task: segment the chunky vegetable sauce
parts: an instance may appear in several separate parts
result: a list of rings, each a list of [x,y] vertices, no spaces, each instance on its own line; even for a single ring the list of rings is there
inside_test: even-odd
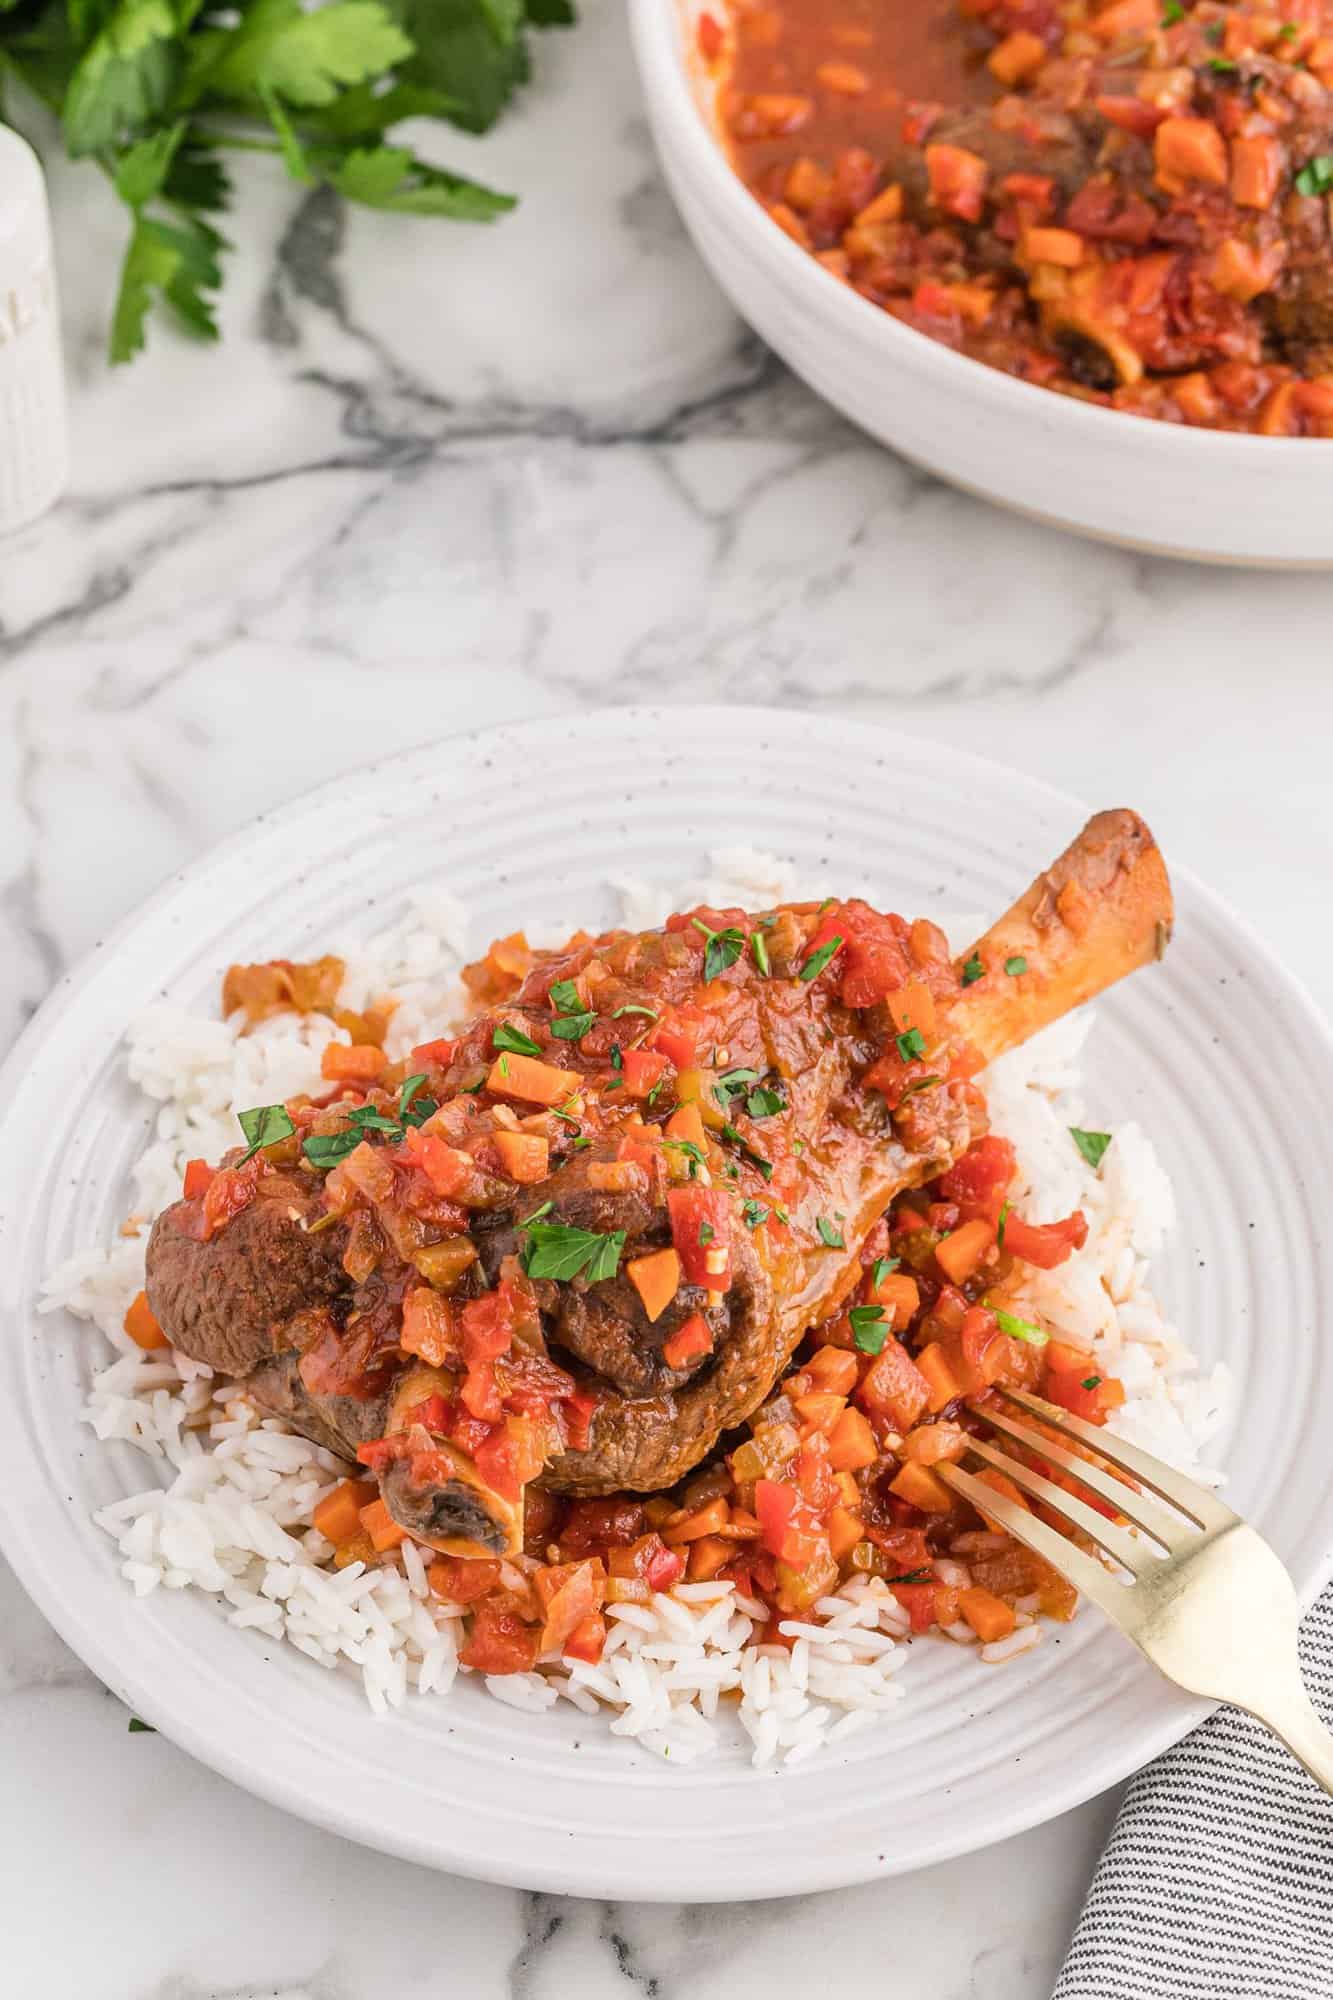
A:
[[[913,328],[990,366],[1083,400],[1172,422],[1290,437],[1333,437],[1333,20],[1327,0],[1108,0],[737,0],[699,18],[699,50],[719,77],[719,117],[735,167],[778,224],[840,281]]]
[[[520,934],[501,940],[465,976],[484,1012],[473,1026],[391,1063],[382,1048],[389,1014],[340,1011],[338,960],[232,968],[224,1000],[256,1022],[281,1009],[326,1012],[351,1038],[324,1051],[327,1094],[243,1113],[247,1145],[216,1168],[192,1161],[178,1212],[193,1241],[214,1242],[257,1209],[296,1219],[303,1242],[334,1228],[351,1294],[310,1303],[289,1326],[304,1389],[364,1415],[358,1457],[381,1484],[349,1478],[316,1511],[339,1565],[385,1557],[412,1532],[435,1556],[429,1577],[442,1598],[472,1607],[465,1663],[489,1674],[526,1670],[544,1656],[596,1660],[606,1639],[605,1609],[688,1580],[728,1579],[771,1611],[771,1635],[856,1571],[886,1578],[920,1631],[962,1619],[987,1640],[1012,1630],[1017,1599],[1067,1617],[1073,1591],[950,1490],[937,1468],[964,1455],[973,1402],[1001,1382],[1031,1387],[1097,1423],[1124,1399],[1120,1385],[1009,1306],[1025,1266],[1054,1267],[1086,1240],[1083,1215],[1035,1226],[1012,1207],[1013,1149],[986,1128],[975,1053],[949,1025],[954,1002],[1028,976],[1021,954],[952,962],[937,928],[834,900],[761,914],[695,909],[647,936],[577,937],[563,954],[533,954]],[[663,1428],[661,1464],[670,1468],[696,1411],[713,1418],[717,1449],[656,1492],[598,1491],[580,1460],[612,1384]],[[798,1318],[791,1364],[743,1424],[726,1425],[713,1404],[740,1290],[780,1287]],[[895,1147],[904,1189],[886,1214],[856,1209],[861,1164]],[[665,1211],[667,1239],[638,1248],[608,1222],[640,1198]],[[640,1316],[632,1352],[596,1305],[613,1284]],[[806,1093],[835,1092],[814,1160],[802,1135]],[[162,1337],[141,1295],[127,1329],[146,1346]],[[460,1491],[489,1543],[458,1532]],[[972,1581],[961,1591],[947,1581],[949,1556],[966,1558]],[[443,1532],[427,1502],[447,1492],[454,1526]],[[1010,1482],[988,1470],[981,1478],[1026,1505]],[[1105,1135],[1070,1136],[1091,1159]]]

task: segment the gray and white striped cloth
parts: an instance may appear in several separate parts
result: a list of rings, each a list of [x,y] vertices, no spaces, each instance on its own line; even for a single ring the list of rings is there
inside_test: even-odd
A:
[[[1267,1730],[1235,1710],[1223,1709],[1132,1780],[1079,1922],[1052,2000],[1329,2000],[1333,1993],[1333,1804]],[[1333,1727],[1333,1593],[1330,1588],[1304,1621],[1301,1652],[1306,1684],[1325,1721]]]

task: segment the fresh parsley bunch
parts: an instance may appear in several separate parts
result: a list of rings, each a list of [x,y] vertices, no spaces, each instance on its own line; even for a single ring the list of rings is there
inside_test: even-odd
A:
[[[312,7],[290,0],[0,0],[0,86],[14,77],[58,117],[70,155],[98,162],[133,219],[109,338],[111,360],[126,362],[143,347],[149,308],[161,299],[196,336],[217,339],[215,304],[227,242],[217,223],[230,198],[227,152],[255,151],[279,154],[293,178],[380,210],[488,222],[514,206],[514,197],[426,163],[386,135],[408,116],[436,116],[476,134],[488,130],[529,71],[528,29],[571,24],[574,0],[331,0]]]

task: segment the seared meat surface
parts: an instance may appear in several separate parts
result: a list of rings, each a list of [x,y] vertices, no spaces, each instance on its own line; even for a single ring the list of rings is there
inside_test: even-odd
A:
[[[767,1396],[804,1332],[836,1312],[861,1277],[860,1247],[896,1195],[940,1175],[985,1128],[984,1100],[971,1079],[981,1064],[1160,952],[1170,928],[1170,894],[1160,857],[1143,822],[1124,812],[1101,814],[962,961],[951,963],[941,933],[848,903],[756,913],[699,911],[655,933],[601,937],[536,962],[459,1037],[425,1045],[371,1088],[288,1107],[293,1133],[249,1163],[224,1164],[207,1189],[161,1216],[149,1247],[149,1302],[175,1345],[247,1381],[257,1399],[324,1443],[372,1466],[394,1519],[447,1552],[494,1553],[522,1546],[523,1489],[535,1480],[560,1493],[653,1492],[674,1485]]]

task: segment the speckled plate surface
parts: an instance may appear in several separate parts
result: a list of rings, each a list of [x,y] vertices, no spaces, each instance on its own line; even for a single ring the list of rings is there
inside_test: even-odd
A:
[[[614,916],[608,873],[679,882],[698,871],[710,846],[741,841],[788,855],[834,890],[871,870],[885,904],[912,913],[1000,910],[1082,823],[1080,804],[999,766],[854,722],[783,713],[671,708],[556,719],[444,741],[341,780],[257,824],[176,879],[60,984],[0,1077],[6,1140],[0,1160],[0,1535],[25,1585],[66,1640],[125,1702],[226,1777],[323,1826],[422,1863],[526,1887],[620,1898],[715,1900],[795,1893],[890,1874],[978,1847],[1064,1810],[1129,1773],[1206,1712],[1168,1689],[1091,1610],[1003,1671],[947,1646],[922,1643],[905,1671],[909,1697],[881,1726],[788,1773],[754,1773],[741,1750],[674,1771],[571,1710],[531,1716],[493,1703],[475,1684],[377,1722],[353,1683],[231,1627],[193,1593],[134,1600],[90,1511],[145,1483],[145,1462],[127,1447],[98,1447],[76,1415],[101,1345],[86,1327],[32,1312],[40,1277],[74,1248],[106,1241],[127,1206],[127,1168],[144,1141],[148,1116],[125,1078],[119,1038],[132,1015],[160,996],[207,1009],[229,960],[306,954],[337,933],[395,921],[411,885],[442,878],[474,908],[479,942],[545,912],[595,923]],[[1271,1537],[1308,1599],[1333,1568],[1333,1357],[1319,1327],[1333,1272],[1325,1222],[1333,1171],[1333,1047],[1310,999],[1213,896],[1176,870],[1179,928],[1165,963],[1107,998],[1088,1062],[1088,1097],[1100,1121],[1135,1116],[1154,1139],[1176,1184],[1182,1223],[1155,1273],[1167,1307],[1205,1359],[1231,1363],[1243,1418],[1221,1442],[1232,1500]]]

